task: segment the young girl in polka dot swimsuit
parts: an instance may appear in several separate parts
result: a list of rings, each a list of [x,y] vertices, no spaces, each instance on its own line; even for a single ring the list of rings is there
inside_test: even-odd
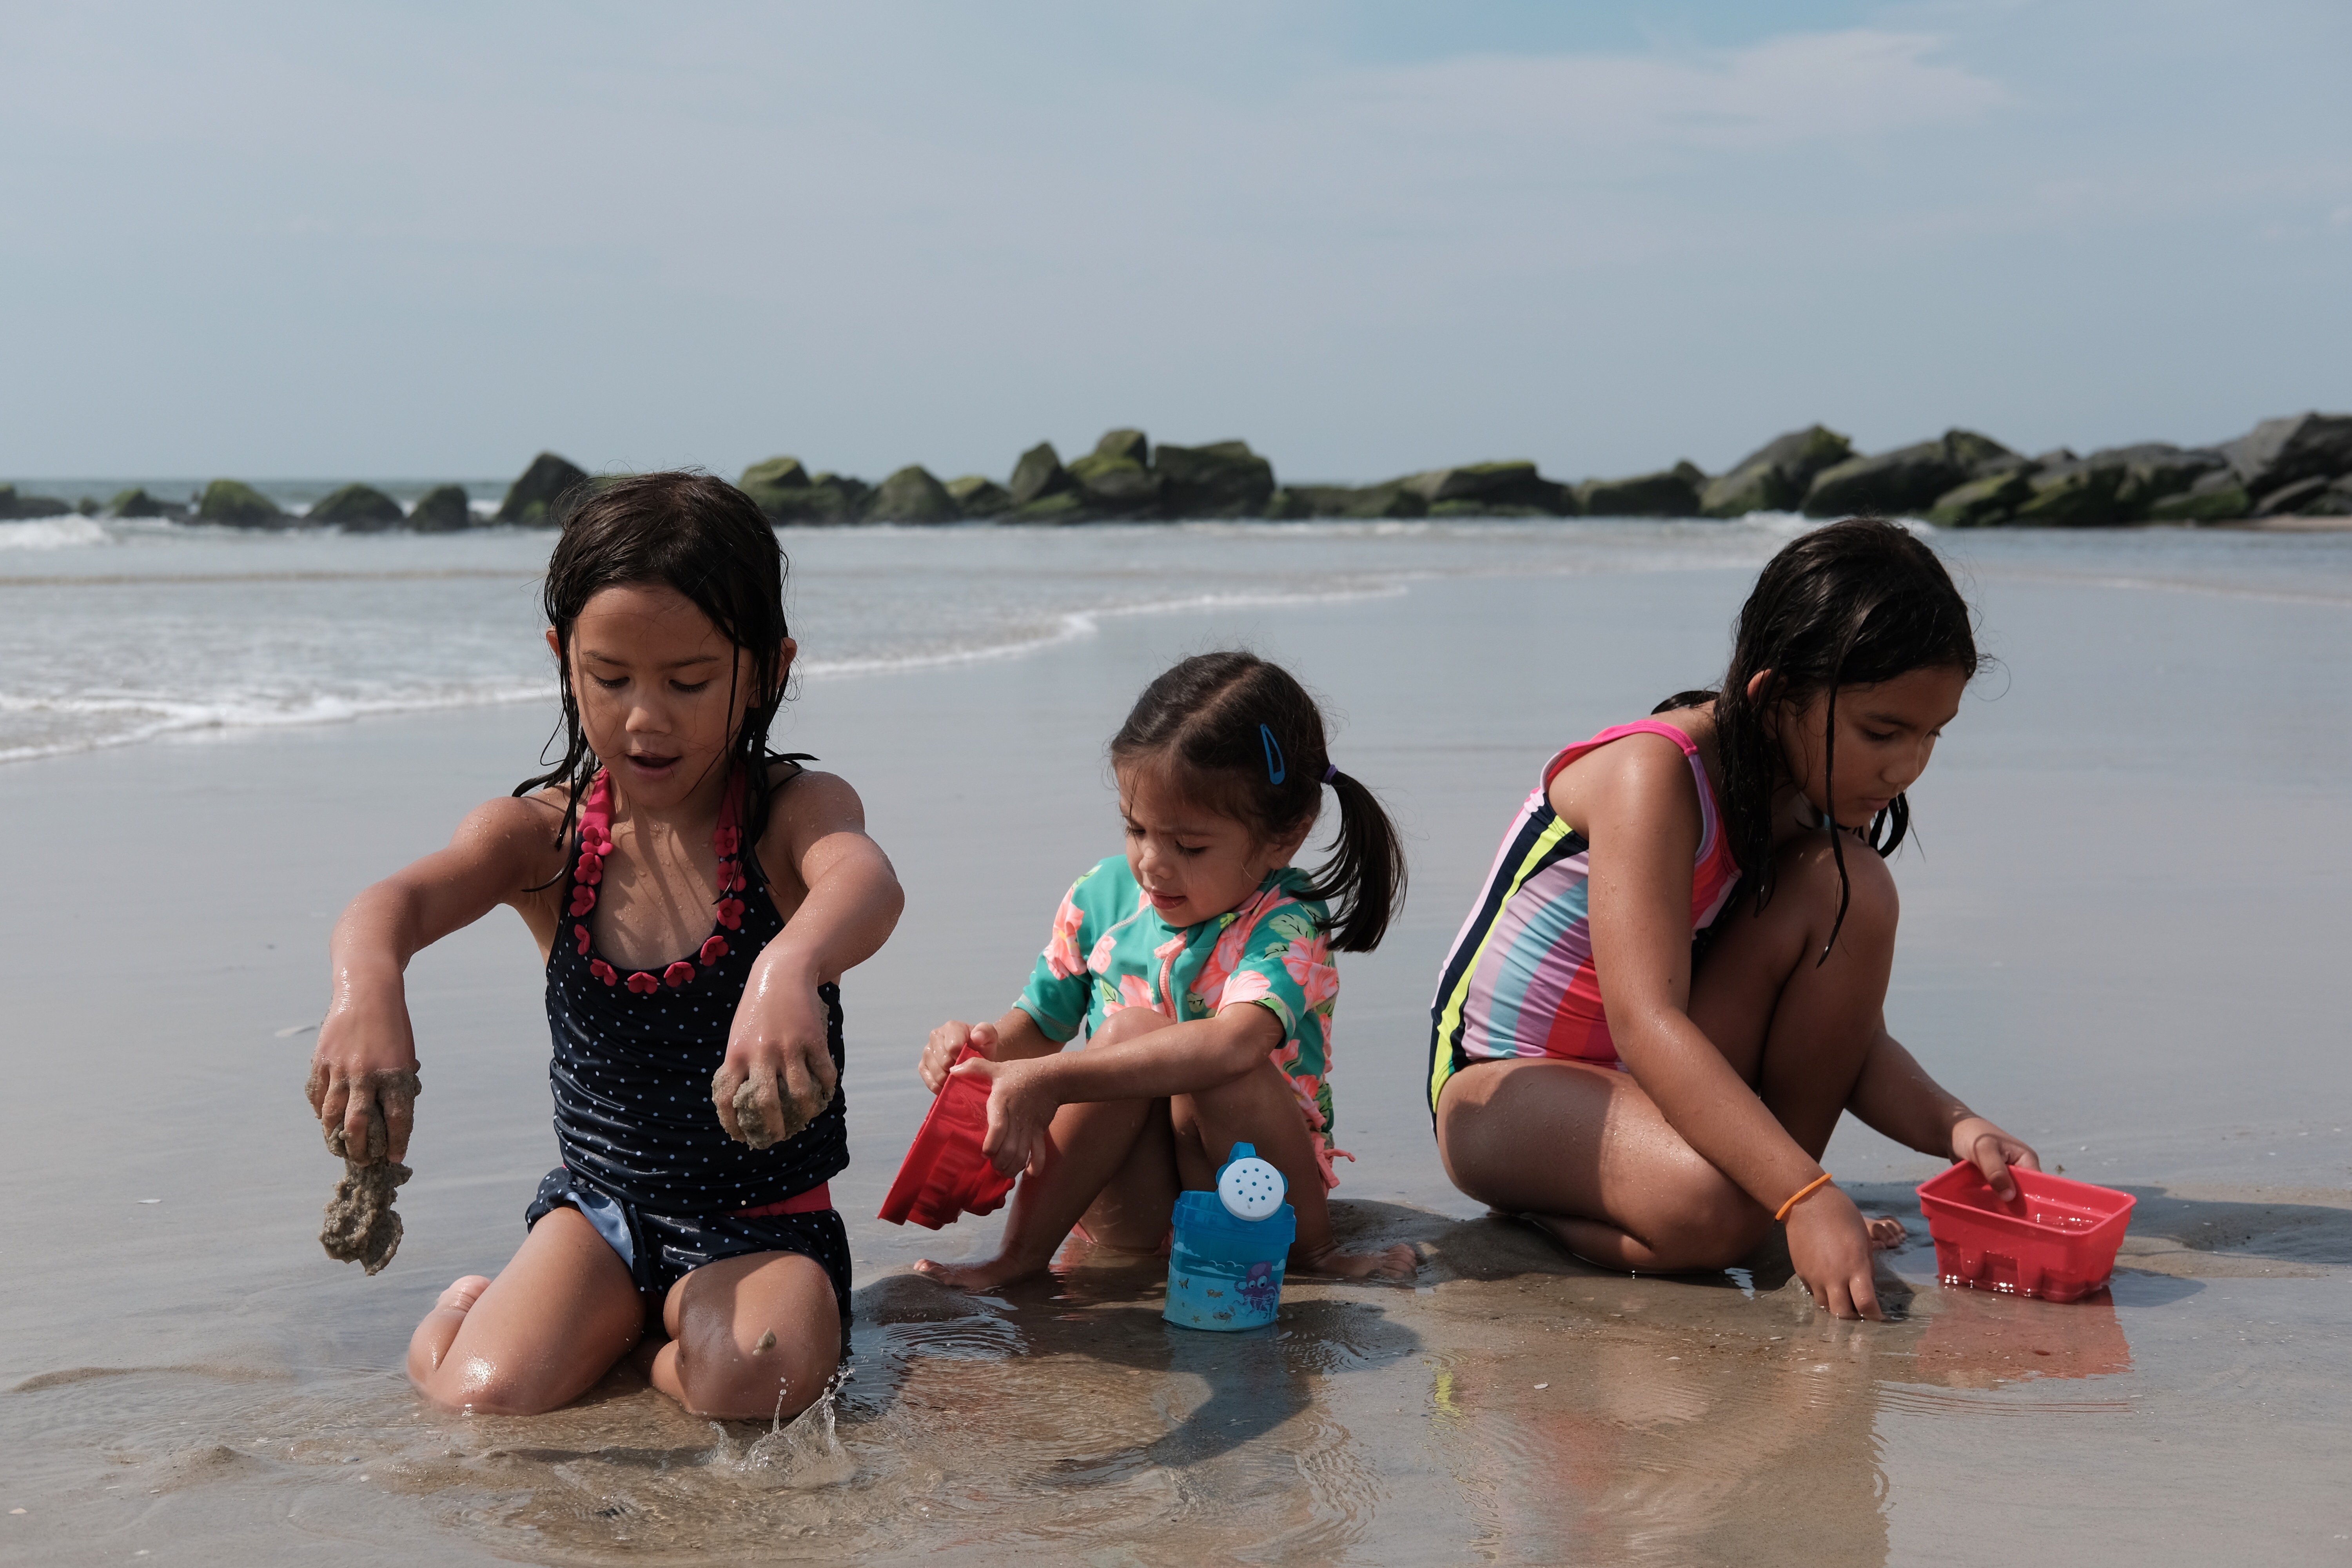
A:
[[[569,747],[559,766],[469,815],[448,847],[364,891],[346,910],[332,939],[334,993],[314,1059],[311,1098],[324,1123],[364,1148],[372,1116],[384,1121],[394,1161],[405,1153],[407,1108],[376,1088],[417,1066],[401,976],[410,956],[503,902],[520,912],[545,955],[556,1129],[563,1163],[540,1184],[521,1247],[498,1278],[456,1280],[414,1333],[407,1365],[419,1389],[441,1404],[503,1414],[543,1412],[582,1394],[648,1332],[668,1337],[649,1363],[653,1384],[698,1414],[790,1416],[817,1397],[842,1357],[849,1284],[846,1237],[825,1184],[846,1165],[838,977],[877,950],[895,924],[903,895],[848,784],[766,750],[795,648],[782,614],[783,562],[771,525],[741,490],[706,476],[655,473],[604,487],[572,511],[551,556],[544,592]]]

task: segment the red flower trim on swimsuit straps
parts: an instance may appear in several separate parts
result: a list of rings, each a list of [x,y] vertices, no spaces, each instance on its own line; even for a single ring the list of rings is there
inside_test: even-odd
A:
[[[578,832],[580,849],[568,913],[575,920],[587,915],[594,907],[606,858],[612,854],[610,780],[607,771],[598,770],[583,802]],[[739,818],[743,780],[740,771],[730,779],[711,842],[717,862],[715,918],[728,931],[739,930],[747,906],[732,895],[749,885],[736,858],[742,846]],[[651,994],[666,984],[676,989],[694,983],[699,973],[694,961],[681,959],[664,967],[659,975],[642,970],[627,974],[625,987],[633,994]],[[731,950],[725,937],[714,932],[701,946],[696,956],[705,969]],[[609,987],[621,979],[618,972],[603,959],[591,956],[590,975]],[[583,923],[573,927],[579,953],[592,955],[593,941],[589,929]]]

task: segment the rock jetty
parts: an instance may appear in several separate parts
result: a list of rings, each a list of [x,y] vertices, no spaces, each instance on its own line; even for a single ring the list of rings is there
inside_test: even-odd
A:
[[[971,473],[943,481],[921,465],[903,466],[878,483],[807,468],[798,457],[775,456],[745,469],[737,482],[778,525],[1144,522],[1223,519],[1611,518],[1727,519],[1769,510],[1826,518],[1861,513],[1920,518],[1945,527],[2099,527],[2153,522],[2199,524],[2286,517],[2352,517],[2352,415],[2309,412],[2264,421],[2239,438],[2200,447],[2149,442],[2078,455],[2065,447],[2028,457],[1966,428],[1877,453],[1857,453],[1848,437],[1817,424],[1776,437],[1716,476],[1686,461],[1652,473],[1571,483],[1545,477],[1527,459],[1487,460],[1417,472],[1363,485],[1280,484],[1271,462],[1238,438],[1192,446],[1154,444],[1140,428],[1116,427],[1067,464],[1049,440],[1021,452],[1004,479]],[[194,506],[195,521],[253,529],[329,522],[349,530],[451,531],[491,523],[551,527],[571,498],[603,480],[558,454],[541,451],[512,483],[490,519],[477,518],[462,487],[436,486],[408,510],[366,484],[343,485],[303,514],[289,514],[247,483],[215,479]],[[183,510],[134,489],[104,504],[26,495],[0,483],[0,521],[103,511],[118,517],[182,516]]]

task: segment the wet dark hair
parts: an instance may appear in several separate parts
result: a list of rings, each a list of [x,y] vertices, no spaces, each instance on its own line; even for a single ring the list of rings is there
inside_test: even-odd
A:
[[[572,628],[590,600],[605,588],[635,584],[666,584],[697,606],[729,643],[751,656],[753,696],[723,763],[747,773],[742,830],[747,844],[755,842],[765,825],[771,796],[768,736],[784,695],[780,644],[788,635],[782,596],[787,564],[772,525],[751,499],[735,486],[706,474],[677,471],[637,475],[603,485],[582,485],[557,502],[562,530],[546,571],[542,608],[557,637],[563,753],[554,767],[515,786],[516,796],[558,784],[570,789],[561,837],[568,841],[599,762],[583,733],[570,664]],[[730,668],[730,707],[733,703],[737,676]]]
[[[1113,764],[1165,762],[1188,797],[1275,839],[1312,822],[1320,809],[1322,785],[1328,781],[1338,798],[1339,821],[1331,856],[1315,873],[1306,897],[1337,904],[1324,924],[1335,951],[1369,952],[1378,945],[1405,892],[1406,867],[1400,839],[1370,788],[1329,763],[1322,713],[1313,698],[1286,670],[1246,651],[1229,650],[1188,657],[1148,685],[1109,746]]]
[[[1740,890],[1760,911],[1773,891],[1771,800],[1788,773],[1776,734],[1780,714],[1828,693],[1823,774],[1833,777],[1836,694],[1841,687],[1877,684],[1921,668],[1953,668],[1972,679],[1986,663],[1976,647],[1969,607],[1935,552],[1904,527],[1873,517],[1854,517],[1812,531],[1786,545],[1764,567],[1737,621],[1732,658],[1719,690],[1678,692],[1654,712],[1714,702],[1726,834],[1742,873]],[[1905,841],[1911,818],[1906,797],[1899,795],[1867,826],[1839,824],[1831,815],[1832,844],[1842,887],[1837,916],[1819,962],[1826,962],[1851,902],[1843,844],[1851,830],[1885,858]],[[1756,697],[1747,689],[1757,674],[1769,670],[1771,676]]]

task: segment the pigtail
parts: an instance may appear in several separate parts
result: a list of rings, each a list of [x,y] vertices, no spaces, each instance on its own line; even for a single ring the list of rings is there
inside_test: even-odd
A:
[[[1283,668],[1244,650],[1223,650],[1185,658],[1154,679],[1139,698],[1109,747],[1114,765],[1156,757],[1175,765],[1193,798],[1273,837],[1310,827],[1319,814],[1326,784],[1337,795],[1339,821],[1330,856],[1314,874],[1305,896],[1336,907],[1322,923],[1337,951],[1369,952],[1378,945],[1405,895],[1406,864],[1400,837],[1370,788],[1330,764],[1324,718],[1313,697]]]
[[[1408,872],[1401,837],[1373,792],[1358,779],[1330,767],[1326,776],[1338,803],[1339,820],[1331,856],[1318,870],[1308,895],[1334,906],[1326,927],[1334,952],[1370,952],[1378,946],[1405,894]]]

